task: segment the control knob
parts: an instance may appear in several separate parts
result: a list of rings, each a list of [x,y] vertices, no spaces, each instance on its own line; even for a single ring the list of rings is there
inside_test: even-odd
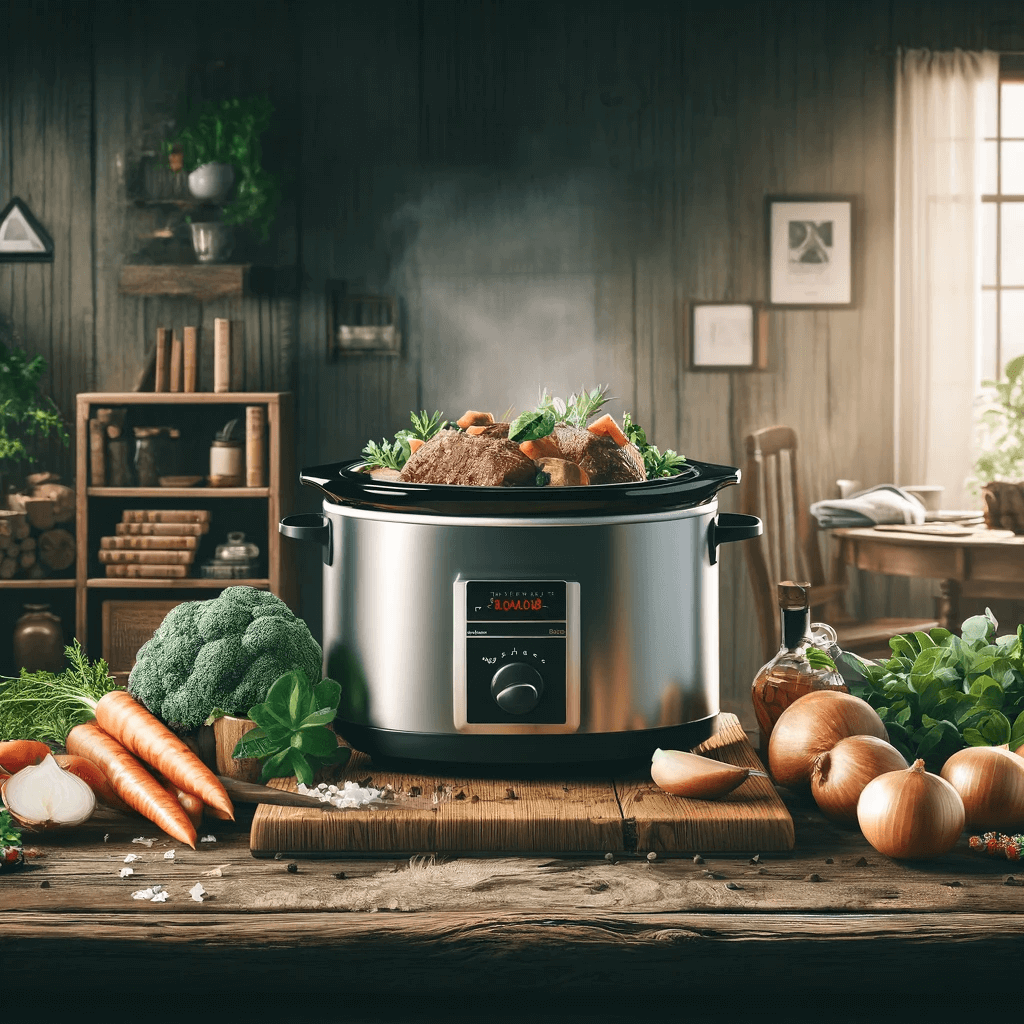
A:
[[[500,708],[507,713],[515,715],[524,715],[534,709],[539,702],[544,690],[543,678],[531,665],[521,662],[514,662],[503,665],[494,675],[491,682],[491,695]]]

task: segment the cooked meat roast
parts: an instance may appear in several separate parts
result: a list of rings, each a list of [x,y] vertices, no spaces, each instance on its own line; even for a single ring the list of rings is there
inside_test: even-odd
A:
[[[634,445],[628,445],[620,448],[611,437],[595,434],[590,431],[566,425],[559,425],[554,428],[553,436],[564,458],[579,465],[587,474],[592,484],[605,483],[620,483],[646,480],[642,457]],[[637,453],[635,459],[630,452],[630,448]]]
[[[408,482],[478,486],[513,486],[534,484],[536,475],[535,463],[523,453],[515,443],[507,440],[507,424],[502,424],[506,429],[506,438],[481,435],[472,435],[453,430],[442,430],[412,454],[401,472],[401,479]]]

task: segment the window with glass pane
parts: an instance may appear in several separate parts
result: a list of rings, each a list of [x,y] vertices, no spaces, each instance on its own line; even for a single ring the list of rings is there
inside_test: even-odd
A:
[[[1001,375],[1007,363],[1024,352],[1024,75],[1018,69],[1004,70],[1001,76],[995,121],[985,132],[983,173],[982,336],[981,370],[983,379],[993,379]]]

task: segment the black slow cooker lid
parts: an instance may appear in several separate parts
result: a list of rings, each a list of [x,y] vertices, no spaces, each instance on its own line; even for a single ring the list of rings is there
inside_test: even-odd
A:
[[[379,480],[359,470],[366,464],[359,459],[302,469],[299,482],[321,488],[332,502],[361,508],[421,514],[471,516],[557,516],[646,514],[694,507],[711,500],[721,488],[740,482],[740,471],[736,468],[688,460],[682,472],[671,477],[642,482],[552,487],[505,487],[429,484]]]

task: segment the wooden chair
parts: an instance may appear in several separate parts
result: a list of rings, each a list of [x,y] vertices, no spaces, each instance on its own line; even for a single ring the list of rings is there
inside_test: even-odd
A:
[[[781,644],[777,584],[785,579],[810,581],[812,618],[828,622],[837,631],[839,648],[871,659],[890,654],[889,638],[898,633],[935,628],[937,621],[905,618],[883,618],[860,621],[849,615],[844,605],[845,580],[826,581],[818,541],[818,528],[810,513],[801,487],[798,469],[796,432],[787,426],[770,426],[746,436],[746,464],[741,481],[741,511],[760,517],[764,525],[763,537],[743,545],[755,598],[764,658],[766,662],[776,654]],[[837,577],[844,570],[837,566]]]

